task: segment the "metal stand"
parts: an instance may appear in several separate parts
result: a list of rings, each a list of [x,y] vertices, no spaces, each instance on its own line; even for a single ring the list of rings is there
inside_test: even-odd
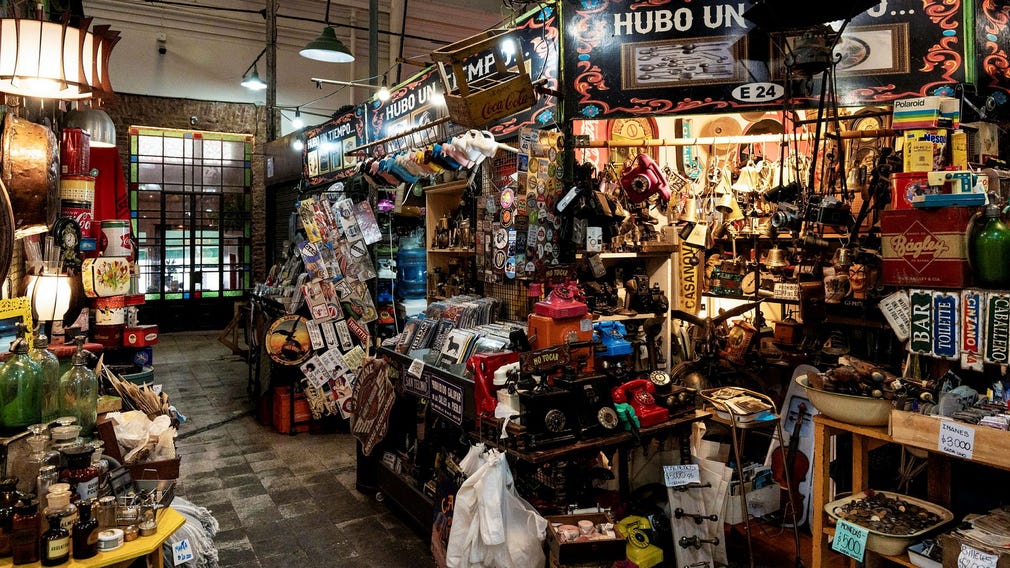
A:
[[[773,400],[766,395],[745,389],[745,393],[761,400],[770,406],[774,420],[741,421],[742,416],[737,414],[727,405],[722,408],[729,418],[724,418],[714,413],[711,419],[730,428],[736,472],[740,487],[739,495],[741,510],[748,550],[748,560],[751,568],[755,566],[747,498],[747,492],[743,469],[743,445],[746,431],[751,430],[766,429],[773,424],[774,428],[772,436],[778,439],[778,451],[782,453],[783,461],[786,457],[786,446],[780,418],[777,407]],[[802,567],[796,509],[791,490],[787,491],[795,549],[795,567]],[[792,487],[788,464],[784,472],[787,487]]]

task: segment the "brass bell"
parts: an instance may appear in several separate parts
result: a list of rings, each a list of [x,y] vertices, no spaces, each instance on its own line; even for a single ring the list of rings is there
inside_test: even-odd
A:
[[[739,205],[737,200],[731,192],[727,192],[722,196],[717,204],[716,203],[715,209],[723,214],[723,220],[726,222],[731,222],[744,219],[744,215]]]
[[[691,223],[695,223],[699,222],[698,209],[698,199],[692,195],[686,201],[683,213],[681,215],[681,220]]]
[[[752,161],[740,169],[739,175],[737,181],[733,183],[731,187],[735,192],[744,193],[752,193],[756,190],[760,183],[760,170]]]
[[[785,251],[777,246],[775,246],[768,251],[765,263],[769,269],[782,268],[789,264]]]
[[[852,252],[850,248],[841,247],[835,250],[832,263],[842,268],[847,268],[853,264]]]

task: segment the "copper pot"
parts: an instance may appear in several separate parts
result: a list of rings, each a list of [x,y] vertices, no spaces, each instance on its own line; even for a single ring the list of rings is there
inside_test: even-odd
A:
[[[17,117],[8,112],[4,122],[2,138],[2,167],[0,177],[7,187],[15,220],[15,226],[20,236],[44,231],[54,224],[59,210],[58,178],[59,174],[58,147],[55,135],[49,128]]]

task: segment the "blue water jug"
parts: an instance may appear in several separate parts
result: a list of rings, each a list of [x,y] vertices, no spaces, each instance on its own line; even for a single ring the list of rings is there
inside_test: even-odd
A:
[[[426,251],[422,248],[401,248],[397,254],[397,289],[401,298],[408,299],[422,299],[426,297],[427,272],[426,267]]]

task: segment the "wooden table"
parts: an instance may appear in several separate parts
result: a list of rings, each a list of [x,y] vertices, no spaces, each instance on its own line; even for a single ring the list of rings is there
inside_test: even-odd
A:
[[[164,568],[162,546],[167,539],[185,523],[185,517],[173,509],[169,508],[162,513],[158,525],[158,530],[153,536],[139,537],[134,541],[126,543],[116,550],[105,552],[99,552],[97,556],[84,560],[72,560],[59,566],[63,567],[80,568],[119,567],[124,568],[139,558],[146,558],[148,568]],[[8,557],[0,560],[0,568],[13,566],[12,558]],[[40,562],[17,565],[21,567],[40,567]]]

